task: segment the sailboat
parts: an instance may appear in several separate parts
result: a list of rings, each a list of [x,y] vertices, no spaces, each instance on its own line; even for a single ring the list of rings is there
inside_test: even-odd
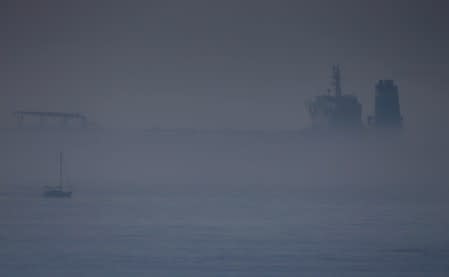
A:
[[[63,154],[64,153],[60,152],[59,159],[59,185],[55,186],[49,186],[45,187],[45,190],[43,194],[43,197],[56,198],[70,198],[73,192],[64,190],[63,169]]]

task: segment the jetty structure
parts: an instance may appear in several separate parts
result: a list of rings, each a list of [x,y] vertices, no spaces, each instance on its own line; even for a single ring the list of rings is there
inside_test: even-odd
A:
[[[31,127],[35,127],[42,128],[50,126],[50,121],[56,121],[60,128],[66,128],[75,126],[83,128],[87,128],[87,118],[85,115],[78,113],[54,112],[23,111],[17,111],[13,113],[16,118],[17,122],[17,126],[20,128]]]

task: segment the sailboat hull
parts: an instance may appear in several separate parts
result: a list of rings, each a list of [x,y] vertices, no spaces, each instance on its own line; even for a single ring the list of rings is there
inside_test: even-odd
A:
[[[52,198],[70,198],[73,192],[69,191],[64,191],[63,188],[63,154],[64,153],[60,152],[59,159],[59,185],[54,187],[48,186],[46,188],[45,192],[43,193],[43,197]]]

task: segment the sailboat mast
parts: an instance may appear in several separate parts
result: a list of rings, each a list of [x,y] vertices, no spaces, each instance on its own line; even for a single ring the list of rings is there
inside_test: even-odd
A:
[[[63,183],[63,154],[64,153],[60,152],[59,159],[59,185],[62,189]]]

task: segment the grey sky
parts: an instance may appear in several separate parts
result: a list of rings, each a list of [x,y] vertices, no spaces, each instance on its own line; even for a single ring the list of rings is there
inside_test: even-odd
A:
[[[308,120],[303,103],[306,98],[325,91],[328,87],[329,68],[332,63],[340,63],[343,69],[344,91],[357,94],[364,106],[365,115],[372,110],[373,85],[380,78],[394,78],[400,86],[403,110],[407,126],[412,129],[420,130],[442,124],[449,115],[445,107],[449,100],[448,13],[449,4],[445,0],[399,1],[337,1],[331,0],[309,1],[50,1],[10,1],[1,2],[1,80],[0,117],[2,126],[13,125],[12,111],[22,109],[83,112],[101,126],[119,128],[181,127],[220,128],[292,129],[305,126]]]

